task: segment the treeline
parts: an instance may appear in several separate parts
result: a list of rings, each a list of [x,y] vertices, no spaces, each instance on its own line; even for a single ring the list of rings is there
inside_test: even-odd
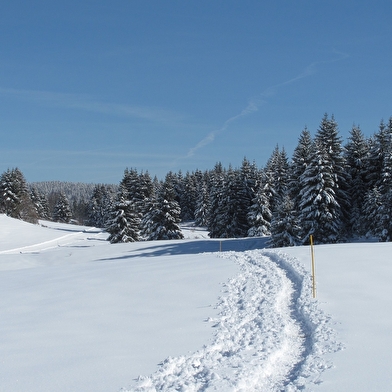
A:
[[[382,241],[392,241],[392,117],[387,124],[382,121],[377,132],[367,139],[359,127],[353,126],[345,145],[339,135],[338,125],[333,116],[325,115],[314,135],[304,128],[290,160],[284,149],[276,147],[264,168],[259,168],[245,158],[240,168],[225,168],[218,162],[212,170],[181,173],[169,172],[163,181],[152,179],[148,172],[139,173],[136,169],[126,169],[122,180],[118,186],[94,185],[88,198],[82,202],[84,207],[78,218],[80,223],[106,228],[111,242],[124,242],[144,240],[179,239],[183,236],[178,224],[182,221],[194,221],[196,225],[207,226],[211,238],[235,238],[249,236],[270,236],[270,246],[275,247],[299,245],[308,243],[311,234],[317,243],[333,243],[346,241],[354,237],[370,236]],[[0,208],[2,213],[34,222],[37,218],[70,221],[76,205],[80,206],[82,197],[74,198],[73,207],[63,192],[59,192],[49,208],[49,195],[33,186],[29,189],[18,168],[4,172],[1,178]],[[12,176],[19,185],[11,190],[9,180]],[[18,194],[19,203],[11,201]]]
[[[103,185],[99,184],[75,182],[51,181],[44,181],[42,182],[29,183],[29,188],[37,194],[47,199],[48,209],[48,216],[45,218],[41,217],[41,219],[52,219],[56,204],[59,202],[59,199],[66,199],[63,202],[68,204],[71,215],[71,219],[79,223],[89,225],[90,203],[93,195],[97,188],[104,186],[113,197],[117,192],[119,186],[107,184]]]
[[[0,177],[0,213],[4,213],[14,218],[21,219],[33,223],[37,223],[39,219],[57,221],[67,223],[73,222],[83,224],[89,224],[90,203],[95,191],[98,187],[103,186],[114,198],[118,189],[118,185],[101,185],[55,181],[37,182],[28,184],[22,172],[17,168],[6,170]]]

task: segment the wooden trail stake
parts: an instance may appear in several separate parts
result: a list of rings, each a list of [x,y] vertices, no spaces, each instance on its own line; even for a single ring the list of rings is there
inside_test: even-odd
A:
[[[313,239],[313,235],[310,235],[311,256],[311,260],[312,280],[312,292],[313,298],[316,298],[316,286],[315,267],[314,250]]]

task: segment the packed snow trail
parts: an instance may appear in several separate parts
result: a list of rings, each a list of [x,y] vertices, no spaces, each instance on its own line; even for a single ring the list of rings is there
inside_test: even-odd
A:
[[[220,256],[233,258],[240,266],[242,272],[225,285],[225,293],[218,306],[221,311],[219,320],[209,320],[217,330],[211,344],[191,355],[166,359],[155,374],[148,377],[139,377],[137,386],[130,390],[139,392],[166,391],[298,391],[320,382],[320,374],[331,365],[322,358],[323,353],[339,350],[340,346],[335,340],[333,330],[328,326],[329,318],[318,309],[316,301],[311,300],[310,277],[296,260],[272,251],[223,252]]]

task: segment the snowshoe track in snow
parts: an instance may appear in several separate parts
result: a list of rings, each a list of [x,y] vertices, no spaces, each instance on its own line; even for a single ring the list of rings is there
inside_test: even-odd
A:
[[[309,275],[297,261],[277,252],[256,250],[244,252],[227,252],[219,255],[234,259],[240,266],[242,272],[225,285],[225,294],[217,307],[221,310],[219,319],[209,320],[216,330],[212,343],[191,355],[165,359],[156,373],[148,377],[139,377],[138,384],[132,391],[252,391],[293,391],[304,390],[306,386],[320,382],[320,374],[331,365],[324,360],[323,356],[326,352],[337,351],[341,346],[335,341],[333,329],[329,325],[330,319],[317,307],[317,302],[311,299],[311,284]]]

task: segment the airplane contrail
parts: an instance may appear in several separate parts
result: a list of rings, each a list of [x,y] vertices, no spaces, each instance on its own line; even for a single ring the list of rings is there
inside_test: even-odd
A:
[[[318,65],[323,64],[331,63],[342,60],[350,56],[347,54],[334,50],[333,52],[339,55],[339,58],[329,60],[314,62],[308,65],[304,70],[294,77],[281,83],[271,86],[266,89],[255,98],[251,99],[246,107],[238,114],[226,120],[220,129],[218,129],[211,132],[193,147],[189,149],[186,158],[192,157],[197,151],[215,141],[216,136],[225,131],[229,125],[231,123],[241,118],[252,114],[258,111],[260,107],[267,103],[267,98],[276,94],[278,89],[278,88],[289,85],[308,77],[314,74]]]

